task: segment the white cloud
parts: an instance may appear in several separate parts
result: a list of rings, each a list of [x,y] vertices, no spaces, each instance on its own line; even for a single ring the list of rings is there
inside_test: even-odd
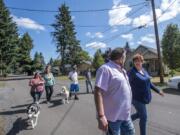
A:
[[[28,29],[39,30],[45,30],[45,27],[39,24],[33,20],[29,18],[19,17],[12,15],[13,19],[19,27],[23,27]]]
[[[102,33],[100,32],[96,32],[95,35],[95,37],[102,38],[104,37]]]
[[[93,43],[86,44],[86,48],[87,47],[95,49],[106,48],[107,46],[105,43],[101,42],[91,42]]]
[[[117,5],[116,6],[120,4],[121,0],[113,0],[113,5]]]
[[[137,42],[138,46],[139,45],[143,43],[140,41]]]
[[[136,27],[147,24],[148,23],[152,20],[152,18],[149,14],[145,13],[147,14],[140,15],[139,17],[134,18],[133,22],[133,26]]]
[[[130,42],[129,45],[132,46],[136,44],[134,42]]]
[[[103,38],[104,36],[101,32],[91,33],[92,32],[87,32],[86,35],[87,37],[94,38]]]
[[[148,34],[145,36],[141,37],[141,42],[144,43],[144,42],[149,43],[155,43],[155,38],[154,34]]]
[[[128,40],[132,40],[133,38],[133,34],[124,34],[122,35],[121,36],[121,37]]]
[[[111,33],[114,33],[118,31],[118,28],[114,27],[111,31]]]
[[[119,4],[118,6],[115,2],[112,8],[113,9],[109,11],[109,25],[111,26],[126,25],[131,23],[132,19],[127,17],[127,14],[133,9],[131,8],[127,5],[118,3],[121,2],[117,0],[118,5]],[[121,8],[122,7],[124,8]]]
[[[86,34],[84,34],[88,37],[91,37],[91,32],[86,32]]]
[[[158,21],[158,23],[159,23],[175,18],[179,13],[180,15],[180,0],[176,0],[174,3],[174,0],[162,0],[160,6],[161,7],[156,9],[156,13]],[[152,12],[148,12],[150,13],[146,13],[141,15],[140,16],[133,19],[133,26],[135,27],[146,24],[151,25],[153,25],[152,19],[153,21]],[[150,22],[152,23],[149,23]]]

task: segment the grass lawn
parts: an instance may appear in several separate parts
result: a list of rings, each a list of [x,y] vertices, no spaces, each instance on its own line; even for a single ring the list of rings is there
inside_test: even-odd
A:
[[[4,128],[5,124],[4,126],[4,120],[1,116],[0,118],[0,135],[5,135]]]
[[[164,83],[162,83],[164,84],[160,83],[160,77],[154,77],[151,79],[152,83],[153,83],[157,86],[161,86],[159,87],[164,86],[166,86],[166,83],[169,81],[167,80],[171,77],[164,77]]]
[[[1,81],[0,82],[0,88],[6,87],[5,86],[5,82]]]
[[[160,86],[165,86],[169,79],[170,77],[171,79],[171,76],[167,76],[165,77],[164,78],[164,84],[161,84],[160,81],[160,77],[153,77],[151,80],[155,85]],[[180,72],[178,72],[176,71],[174,76],[180,76]]]
[[[176,71],[175,72],[175,76],[180,76],[180,72]]]
[[[59,80],[69,80],[68,76],[60,76],[56,78]],[[80,76],[79,75],[78,80],[85,80],[85,77],[84,76]]]

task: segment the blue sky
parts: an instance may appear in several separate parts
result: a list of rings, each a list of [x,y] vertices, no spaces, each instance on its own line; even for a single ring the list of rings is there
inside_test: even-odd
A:
[[[151,7],[148,1],[146,5],[144,4],[140,4],[137,6],[130,6],[145,2],[147,0],[80,0],[4,0],[7,7],[11,7],[31,9],[49,10],[56,11],[61,4],[65,3],[69,6],[71,11],[105,9],[110,9],[105,11],[93,12],[71,12],[72,18],[75,25],[75,29],[77,33],[77,39],[80,41],[82,48],[89,52],[90,56],[93,56],[94,52],[100,47],[103,51],[108,47],[123,47],[127,40],[130,44],[130,47],[135,48],[140,44],[143,44],[155,48],[154,27],[153,29]],[[52,12],[31,12],[16,10],[9,8],[14,20],[18,26],[20,35],[26,32],[30,34],[33,40],[34,46],[31,54],[33,58],[35,51],[42,52],[45,58],[46,62],[48,62],[50,58],[57,58],[59,54],[56,52],[56,48],[55,44],[52,39],[51,33],[53,30],[53,28],[47,25],[42,24],[51,24],[55,21],[54,16],[58,13]],[[164,30],[168,23],[174,23],[180,25],[180,0],[155,0],[157,16],[161,16],[159,18],[158,25],[160,38],[161,38]],[[148,25],[144,28],[128,32],[130,30],[144,24]],[[97,26],[95,27],[78,27],[80,26]]]

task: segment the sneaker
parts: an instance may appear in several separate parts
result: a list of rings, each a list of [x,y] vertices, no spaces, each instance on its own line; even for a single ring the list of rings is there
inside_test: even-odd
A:
[[[39,101],[34,102],[37,104],[39,104]]]
[[[78,96],[75,96],[74,98],[75,100],[79,100]]]
[[[47,105],[48,103],[49,105],[49,101],[45,101]]]

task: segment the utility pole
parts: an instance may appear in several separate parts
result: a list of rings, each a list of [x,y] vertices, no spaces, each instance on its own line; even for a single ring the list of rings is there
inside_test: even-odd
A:
[[[156,41],[157,50],[158,56],[159,67],[160,75],[160,83],[164,83],[164,77],[163,73],[162,60],[160,48],[160,44],[158,31],[157,22],[155,9],[155,5],[154,0],[150,0],[151,2],[153,14],[154,26]]]

